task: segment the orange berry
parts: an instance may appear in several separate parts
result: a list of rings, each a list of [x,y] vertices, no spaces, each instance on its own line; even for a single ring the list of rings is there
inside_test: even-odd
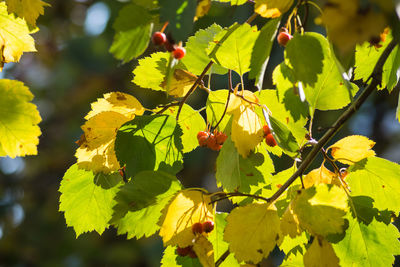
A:
[[[200,131],[197,135],[197,138],[200,146],[203,147],[207,146],[207,141],[209,137],[210,134],[209,133],[204,131]]]
[[[268,125],[265,125],[263,126],[264,136],[266,136],[271,133],[270,129]]]
[[[221,132],[218,132],[216,135],[216,143],[220,145],[221,145],[225,142],[228,137],[227,135]]]
[[[190,246],[183,248],[182,248],[178,246],[176,250],[177,255],[178,255],[182,257],[187,256],[190,252],[191,250],[192,252],[192,247]]]
[[[203,231],[203,227],[202,223],[198,222],[199,223],[194,223],[192,226],[192,232],[195,234],[201,234]]]
[[[179,60],[183,58],[185,56],[186,52],[185,48],[184,48],[180,46],[178,46],[178,48],[177,46],[173,52],[172,51],[174,58]]]
[[[214,222],[212,221],[208,221],[204,222],[202,226],[203,226],[203,231],[206,233],[210,233],[214,228]]]
[[[165,34],[161,32],[155,32],[152,37],[152,42],[156,45],[163,45],[167,40],[167,38]]]

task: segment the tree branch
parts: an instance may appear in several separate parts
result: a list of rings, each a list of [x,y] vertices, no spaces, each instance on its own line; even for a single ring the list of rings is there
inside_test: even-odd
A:
[[[377,86],[381,83],[382,75],[382,70],[383,66],[391,52],[397,43],[393,39],[388,45],[380,57],[374,68],[373,72],[371,76],[372,81],[364,90],[361,94],[344,112],[328,130],[313,148],[293,175],[279,188],[277,192],[268,199],[269,202],[272,202],[279,198],[279,197],[299,176],[303,174],[315,158],[318,153],[328,142],[340,129],[348,120],[360,107],[366,100],[372,92],[376,90]]]

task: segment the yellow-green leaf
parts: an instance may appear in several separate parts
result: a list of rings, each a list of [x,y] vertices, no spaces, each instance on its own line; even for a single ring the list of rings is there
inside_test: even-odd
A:
[[[176,195],[168,205],[164,208],[162,217],[160,219],[159,224],[161,227],[159,233],[163,240],[164,246],[177,245],[180,247],[185,247],[193,245],[193,241],[196,236],[192,233],[192,225],[198,222],[202,223],[208,220],[213,220],[213,206],[210,204],[211,200],[209,196],[204,194],[204,192],[199,190],[192,190],[188,189],[180,192]]]
[[[7,8],[8,12],[10,13],[14,13],[19,17],[25,19],[25,20],[30,26],[35,27],[36,27],[36,21],[39,16],[44,14],[44,8],[45,6],[49,6],[51,5],[41,0],[6,0]]]
[[[280,222],[279,217],[275,209],[271,207],[266,203],[254,203],[234,209],[228,216],[224,236],[225,241],[229,242],[229,249],[235,256],[238,261],[250,261],[254,263],[258,263],[271,252],[274,248],[282,239],[282,234],[280,228]]]
[[[17,156],[33,155],[37,155],[37,146],[39,142],[38,136],[39,137],[41,133],[38,123],[42,120],[36,106],[30,102],[33,98],[32,94],[26,86],[21,82],[12,80],[2,79],[0,81],[0,92],[1,96],[0,101],[0,156],[9,156],[13,158]]]
[[[212,243],[203,235],[199,235],[196,239],[193,245],[193,249],[199,259],[199,260],[203,267],[213,267],[215,266],[214,257],[214,251]]]
[[[17,18],[12,14],[8,14],[6,5],[4,2],[0,2],[0,46],[2,53],[2,57],[3,59],[1,63],[18,62],[24,51],[25,52],[32,52],[36,51],[34,43],[34,39],[29,35],[30,33],[27,23],[23,19]],[[1,71],[2,65],[0,69]]]
[[[375,155],[375,152],[371,149],[376,143],[372,141],[366,137],[357,135],[352,135],[354,136],[349,136],[342,139],[337,142],[330,147],[332,156],[337,160],[342,163],[351,165],[365,158],[370,157]]]
[[[313,242],[304,255],[304,267],[318,267],[322,266],[327,267],[339,267],[339,259],[336,255],[330,243],[324,239],[320,237],[315,237]]]
[[[279,17],[284,13],[289,10],[289,9],[293,3],[293,0],[256,0],[255,2],[255,6],[254,8],[256,13],[260,14],[263,17],[270,18],[274,18]]]
[[[322,164],[320,168],[312,170],[313,171],[309,172],[303,180],[304,186],[306,188],[308,188],[314,185],[317,185],[322,183],[327,184],[332,184],[332,182],[336,180],[337,176],[337,175],[329,170]]]

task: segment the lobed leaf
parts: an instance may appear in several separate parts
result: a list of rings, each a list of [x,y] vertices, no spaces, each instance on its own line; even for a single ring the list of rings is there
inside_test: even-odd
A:
[[[24,19],[28,23],[30,27],[35,28],[36,26],[36,21],[39,16],[44,14],[44,7],[49,6],[51,5],[41,0],[6,0],[7,9],[9,13],[14,13],[19,17]]]
[[[122,182],[122,178],[118,173],[110,174],[104,174],[102,173],[96,174],[91,171],[87,171],[79,168],[77,164],[73,164],[67,171],[62,179],[59,191],[61,192],[59,210],[64,212],[67,225],[73,227],[77,237],[83,233],[93,231],[102,234],[109,225],[108,223],[112,216],[113,211],[113,207],[117,202],[113,199],[117,193]]]
[[[309,247],[304,255],[304,266],[311,267],[325,266],[328,267],[339,267],[344,265],[339,265],[339,259],[336,255],[330,243],[324,239],[319,237],[315,237],[310,247]]]
[[[293,0],[255,0],[255,4],[254,8],[256,13],[257,13],[263,17],[268,18],[276,18],[282,16],[282,14],[289,10],[293,3]]]
[[[171,116],[161,115],[145,115],[136,118],[120,127],[117,133],[115,144],[115,152],[119,162],[126,167],[126,172],[129,177],[133,177],[139,172],[147,170],[160,170],[175,174],[182,168],[182,148],[181,137],[182,133],[180,128],[177,124],[175,118]]]
[[[8,156],[14,158],[18,156],[35,155],[37,154],[37,147],[41,133],[38,123],[42,120],[36,106],[32,102],[33,96],[28,87],[25,86],[22,82],[5,79],[0,79],[0,92],[2,96],[0,100],[0,157]]]
[[[144,171],[139,173],[128,182],[121,187],[114,199],[117,203],[113,208],[113,215],[110,221],[117,229],[119,234],[127,234],[127,240],[134,237],[138,239],[144,236],[149,237],[159,230],[158,222],[162,214],[162,211],[172,198],[182,187],[176,177],[166,173],[158,171]]]
[[[368,157],[375,156],[375,151],[371,150],[375,143],[366,137],[357,135],[353,135],[344,138],[338,141],[334,144],[329,147],[332,157],[342,163],[351,165],[363,159]]]

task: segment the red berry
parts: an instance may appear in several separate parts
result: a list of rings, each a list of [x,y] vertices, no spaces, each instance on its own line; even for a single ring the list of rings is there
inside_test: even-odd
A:
[[[193,247],[189,246],[184,248],[178,247],[177,247],[176,251],[177,255],[182,256],[182,257],[187,256],[190,252],[191,250],[192,252],[192,248]]]
[[[175,51],[176,47],[176,44],[172,43],[171,42],[167,40],[164,45],[166,49],[168,52],[172,52]]]
[[[280,32],[278,35],[277,39],[279,44],[282,46],[286,46],[286,45],[293,37],[292,35],[286,32]]]
[[[273,147],[277,145],[276,141],[271,133],[269,134],[265,137],[265,141],[267,145]]]
[[[264,136],[266,136],[271,133],[270,129],[268,125],[265,125],[263,126]]]
[[[179,60],[183,58],[185,56],[186,52],[185,48],[184,48],[180,46],[178,46],[173,52],[173,54],[174,58]]]
[[[214,222],[212,221],[207,221],[203,223],[203,229],[205,233],[210,233],[214,228]]]
[[[163,45],[167,40],[167,38],[165,34],[161,32],[155,32],[152,37],[152,42],[156,45]]]
[[[201,234],[203,231],[203,227],[202,223],[201,223],[197,222],[199,223],[194,223],[192,226],[192,232],[195,234]]]
[[[221,132],[218,132],[216,135],[216,140],[217,144],[221,145],[225,142],[228,137],[227,135]]]
[[[204,131],[200,131],[197,135],[197,138],[200,146],[203,147],[207,146],[207,140],[209,136],[209,133]]]

